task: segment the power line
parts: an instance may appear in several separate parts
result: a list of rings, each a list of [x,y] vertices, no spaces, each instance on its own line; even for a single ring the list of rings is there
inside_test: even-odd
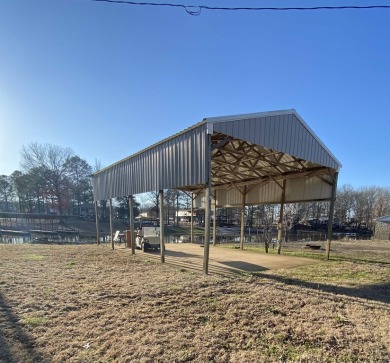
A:
[[[215,7],[204,5],[190,5],[167,3],[139,2],[123,0],[92,0],[90,1],[130,5],[144,6],[165,7],[180,8],[185,10],[189,14],[195,16],[200,15],[202,10],[229,11],[304,11],[327,10],[350,10],[355,9],[359,10],[368,9],[390,9],[390,5],[377,5],[357,6],[353,5],[337,6],[325,6],[303,7]]]

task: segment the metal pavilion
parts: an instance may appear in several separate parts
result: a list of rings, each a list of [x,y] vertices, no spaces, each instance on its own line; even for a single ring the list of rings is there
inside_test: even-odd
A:
[[[341,167],[340,163],[303,120],[295,110],[287,110],[207,118],[192,126],[143,150],[97,172],[93,176],[95,209],[99,200],[110,200],[110,212],[112,208],[112,198],[127,196],[158,190],[160,197],[160,220],[163,220],[163,189],[178,189],[192,193],[193,206],[205,208],[205,235],[203,269],[206,275],[208,271],[210,228],[210,208],[240,206],[243,212],[246,205],[272,204],[280,204],[279,231],[281,240],[281,225],[284,203],[316,201],[330,201],[328,229],[327,257],[329,257],[334,204],[336,193],[338,173]],[[164,235],[161,227],[160,237],[161,249],[161,261],[164,262]],[[241,248],[243,248],[244,223],[241,223]],[[130,228],[133,236],[134,227],[133,216],[130,216]],[[98,241],[99,239],[98,217],[96,217]],[[132,243],[132,253],[134,253],[134,243]],[[242,211],[242,222],[245,215]]]

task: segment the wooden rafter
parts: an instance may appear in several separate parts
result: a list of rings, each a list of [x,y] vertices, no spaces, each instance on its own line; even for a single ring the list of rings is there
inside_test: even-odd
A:
[[[221,154],[227,154],[238,161],[243,162],[252,160],[256,160],[257,162],[262,161],[268,163],[271,167],[275,168],[278,173],[286,171],[280,170],[279,167],[298,170],[302,170],[303,166],[297,167],[298,166],[288,165],[292,162],[296,162],[293,160],[289,161],[286,163],[279,161],[287,154],[281,153],[276,153],[266,154],[269,156],[266,156],[260,152],[254,147],[251,147],[251,151],[252,151],[257,155],[249,156],[248,158],[248,154],[245,150],[241,151],[236,149],[232,150],[228,149],[221,150]],[[279,159],[278,157],[277,160],[271,160],[271,156],[279,155]]]
[[[316,176],[328,184],[333,185],[326,176],[332,175],[328,168],[321,167],[316,164],[288,154],[257,145],[222,134],[213,135],[212,146],[212,167],[211,174],[213,182],[211,183],[217,188],[229,187],[234,184],[234,188],[246,185],[260,185],[271,182],[275,183],[282,189],[282,180]]]
[[[233,138],[229,136],[226,137],[218,141],[217,143],[213,144],[212,145],[212,150],[218,150],[222,148],[228,144]]]

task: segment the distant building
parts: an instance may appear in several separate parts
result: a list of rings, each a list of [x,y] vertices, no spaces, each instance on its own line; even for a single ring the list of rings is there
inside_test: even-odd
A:
[[[180,210],[176,212],[176,216],[179,220],[181,222],[191,222],[191,211],[185,210]],[[194,219],[196,217],[196,213],[194,211],[193,216]]]
[[[374,237],[375,239],[386,240],[390,240],[390,214],[386,216],[380,217],[375,220],[375,230]]]

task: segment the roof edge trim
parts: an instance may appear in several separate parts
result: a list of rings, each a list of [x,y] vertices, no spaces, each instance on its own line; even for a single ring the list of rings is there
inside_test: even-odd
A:
[[[231,115],[212,117],[208,117],[203,120],[211,123],[214,123],[224,121],[233,121],[246,119],[251,118],[273,116],[296,113],[296,109],[288,109],[284,110],[278,110],[261,112],[253,113],[241,114]]]
[[[320,139],[316,134],[303,119],[298,113],[296,110],[293,110],[294,115],[295,115],[302,124],[313,136],[316,140],[324,149],[335,161],[339,166],[338,171],[339,171],[342,166],[341,162],[339,161],[329,149]]]

